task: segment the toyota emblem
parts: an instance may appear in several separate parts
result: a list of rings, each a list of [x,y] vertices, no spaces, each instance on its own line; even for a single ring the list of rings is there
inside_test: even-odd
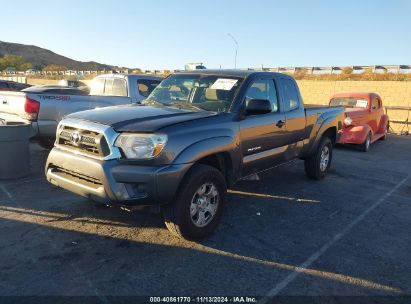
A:
[[[82,137],[80,133],[78,132],[73,132],[71,136],[71,141],[73,145],[78,145],[80,142]]]

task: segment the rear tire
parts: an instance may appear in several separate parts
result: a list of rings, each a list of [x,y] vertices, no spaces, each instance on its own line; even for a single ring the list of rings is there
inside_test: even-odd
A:
[[[385,141],[387,139],[388,135],[389,128],[389,124],[387,124],[384,135],[380,138],[380,140]]]
[[[55,140],[54,138],[39,138],[38,140],[38,144],[43,148],[47,150],[51,150],[53,148]]]
[[[368,152],[370,148],[371,142],[371,133],[370,131],[367,135],[367,136],[364,142],[360,145],[359,144],[359,149],[363,152]]]
[[[211,235],[217,226],[221,218],[226,197],[227,188],[224,176],[215,168],[207,165],[195,164],[186,175],[181,183],[174,201],[163,207],[163,215],[165,224],[170,232],[179,237],[190,240],[200,239]]]
[[[320,180],[324,178],[327,174],[331,164],[333,147],[331,140],[325,136],[321,140],[314,154],[308,158],[306,158],[304,163],[306,175],[311,178],[316,180]]]

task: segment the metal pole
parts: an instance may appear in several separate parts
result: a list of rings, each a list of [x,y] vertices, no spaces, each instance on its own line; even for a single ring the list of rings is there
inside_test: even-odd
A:
[[[234,36],[229,33],[226,34],[232,39],[236,46],[235,51],[235,61],[234,67],[236,70],[237,62],[237,56],[239,45],[237,41],[234,37]]]

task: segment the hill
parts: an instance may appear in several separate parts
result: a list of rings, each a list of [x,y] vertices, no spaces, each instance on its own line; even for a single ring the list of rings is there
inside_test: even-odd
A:
[[[33,67],[40,69],[48,65],[53,64],[57,65],[64,66],[71,70],[97,70],[112,69],[117,67],[108,65],[92,61],[88,62],[77,61],[72,59],[55,53],[47,49],[41,48],[37,46],[31,45],[27,45],[16,43],[12,43],[0,41],[0,57],[4,56],[5,54],[9,54],[18,56],[22,56],[25,60],[33,65]]]

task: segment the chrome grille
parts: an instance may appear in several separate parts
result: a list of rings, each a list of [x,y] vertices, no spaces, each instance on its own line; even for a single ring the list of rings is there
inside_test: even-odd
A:
[[[107,143],[106,139],[104,135],[98,132],[62,125],[59,130],[57,141],[59,145],[91,155],[99,157],[104,157],[110,154],[110,150]]]

